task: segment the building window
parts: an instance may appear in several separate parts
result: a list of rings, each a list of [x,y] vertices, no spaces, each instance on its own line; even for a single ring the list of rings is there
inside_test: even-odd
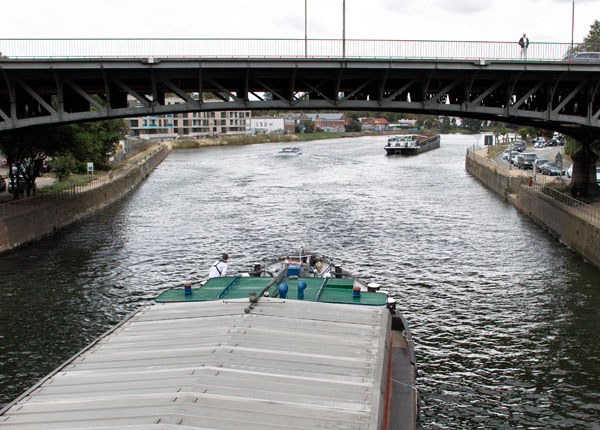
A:
[[[138,127],[138,125],[139,121],[136,119],[134,120],[130,120],[130,127]]]

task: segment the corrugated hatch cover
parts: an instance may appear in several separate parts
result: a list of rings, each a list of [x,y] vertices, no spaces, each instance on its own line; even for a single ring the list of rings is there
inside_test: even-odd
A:
[[[385,346],[391,318],[386,307],[345,305],[262,298],[249,314],[244,312],[249,300],[157,304],[145,307],[23,396],[0,416],[0,429],[89,429],[93,428],[144,429],[150,428],[259,430],[280,429],[378,429],[381,424],[383,409]]]

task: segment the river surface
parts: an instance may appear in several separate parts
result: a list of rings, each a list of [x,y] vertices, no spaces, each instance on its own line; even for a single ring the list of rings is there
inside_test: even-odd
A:
[[[442,148],[415,157],[385,156],[383,136],[302,143],[303,155],[289,158],[276,155],[281,144],[222,147],[174,151],[135,191],[116,204],[56,236],[0,258],[0,404],[11,401],[98,336],[165,289],[204,278],[211,262],[222,252],[229,252],[230,271],[246,270],[262,258],[305,247],[330,256],[347,269],[385,287],[397,300],[412,329],[418,362],[422,420],[424,429],[571,428],[600,429],[600,272],[466,173],[464,167],[466,149],[479,142],[477,136],[442,136]]]

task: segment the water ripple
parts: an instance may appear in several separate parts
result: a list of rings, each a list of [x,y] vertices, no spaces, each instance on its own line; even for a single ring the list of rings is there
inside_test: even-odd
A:
[[[127,198],[63,233],[0,259],[0,404],[12,399],[115,323],[165,289],[204,278],[211,262],[222,252],[229,252],[231,271],[245,270],[264,257],[304,247],[325,253],[364,278],[382,284],[398,301],[412,328],[416,346],[423,427],[427,429],[504,428],[596,428],[600,414],[600,275],[595,269],[464,172],[464,153],[478,139],[467,136],[443,136],[441,149],[410,158],[384,156],[383,138],[369,137],[303,143],[303,155],[291,158],[276,156],[279,145],[207,148],[174,152]]]

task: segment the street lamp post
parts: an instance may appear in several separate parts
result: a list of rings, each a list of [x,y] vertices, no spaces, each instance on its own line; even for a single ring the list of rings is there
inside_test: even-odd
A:
[[[572,0],[572,34],[571,47],[571,51],[573,51],[574,43],[574,8],[575,0]]]
[[[307,0],[305,0],[305,58],[307,58]]]
[[[346,44],[345,37],[345,20],[346,6],[346,2],[347,1],[343,0],[343,58],[344,60],[346,56],[345,53]]]

